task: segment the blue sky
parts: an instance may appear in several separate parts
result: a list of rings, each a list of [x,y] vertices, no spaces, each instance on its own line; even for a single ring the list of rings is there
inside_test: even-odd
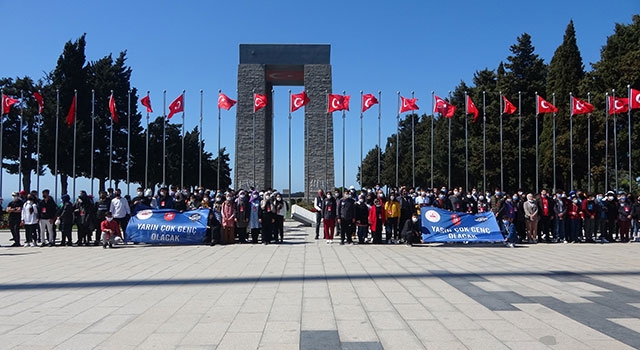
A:
[[[28,76],[37,79],[53,69],[65,43],[87,33],[87,60],[96,60],[108,54],[127,50],[128,64],[133,70],[131,84],[142,93],[150,89],[155,112],[162,110],[162,90],[166,89],[169,102],[183,90],[187,90],[186,115],[187,130],[199,123],[199,90],[204,89],[204,137],[207,150],[215,154],[217,146],[217,90],[221,89],[232,98],[236,98],[238,45],[242,43],[313,43],[330,44],[334,92],[345,91],[352,96],[352,111],[347,114],[346,186],[357,185],[356,176],[360,160],[359,92],[382,93],[382,142],[396,130],[397,91],[408,97],[414,90],[422,113],[431,109],[430,92],[445,95],[463,80],[470,85],[474,71],[494,68],[510,54],[509,48],[523,32],[530,33],[537,53],[548,63],[562,39],[569,20],[573,19],[579,45],[586,68],[599,59],[600,50],[617,23],[630,23],[632,14],[640,12],[638,0],[620,0],[609,3],[591,0],[485,1],[308,1],[127,1],[115,0],[107,2],[71,0],[63,1],[14,1],[0,0],[5,45],[0,62],[0,77]],[[298,93],[302,87],[278,87],[274,96],[275,116],[275,158],[286,159],[288,155],[287,136],[288,89]],[[296,112],[292,119],[293,167],[293,191],[303,190],[303,148],[295,145],[303,145],[303,112]],[[235,109],[222,112],[222,145],[227,148],[234,160]],[[335,112],[334,136],[336,185],[342,183],[342,118]],[[377,107],[365,112],[364,143],[365,153],[377,144]],[[278,162],[275,171],[275,187],[280,189],[288,187],[287,162]],[[5,195],[18,187],[17,178],[4,174],[2,188]],[[47,174],[41,180],[41,187],[53,187],[53,175]],[[78,180],[78,186],[89,188],[88,181]]]

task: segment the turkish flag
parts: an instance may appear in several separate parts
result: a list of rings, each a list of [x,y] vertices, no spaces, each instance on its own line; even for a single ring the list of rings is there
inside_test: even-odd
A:
[[[577,115],[586,114],[590,113],[594,111],[594,106],[588,103],[577,98],[572,96],[571,106],[572,108],[572,115]]]
[[[237,101],[230,98],[224,94],[220,92],[218,99],[218,108],[222,108],[226,110],[228,110],[233,107],[236,103]]]
[[[151,113],[153,112],[149,95],[147,95],[140,100],[140,101],[142,105],[146,107],[147,113]]]
[[[169,106],[169,114],[166,119],[171,119],[171,118],[175,113],[184,112],[184,94],[182,94],[176,98]]]
[[[9,112],[12,105],[19,102],[19,100],[17,99],[12,98],[3,94],[2,97],[2,110],[4,114],[8,113]]]
[[[328,113],[331,113],[335,111],[345,110],[349,110],[349,107],[350,95],[329,94],[329,100]]]
[[[263,94],[254,94],[254,113],[263,108],[266,107],[267,103],[267,96]]]
[[[504,96],[502,96],[504,103],[503,115],[504,114],[512,114],[516,112],[517,110],[517,108]]]
[[[293,112],[306,105],[310,100],[307,95],[305,91],[303,91],[300,93],[291,95],[290,107],[290,111]]]
[[[362,112],[364,112],[370,108],[375,104],[378,104],[379,102],[376,97],[372,94],[366,94],[362,95]]]
[[[636,90],[632,88],[631,90],[630,88],[630,100],[631,98],[630,104],[630,108],[633,109],[640,109],[640,90]]]
[[[118,117],[117,110],[114,97],[113,98],[113,94],[112,93],[109,99],[109,108],[113,122],[118,123],[119,119]]]
[[[417,99],[418,98],[407,98],[400,96],[401,100],[401,104],[400,111],[398,112],[402,113],[408,111],[418,110],[420,108],[416,105]]]
[[[474,117],[473,122],[475,123],[477,119],[479,113],[477,108],[469,95],[467,95],[466,114],[472,114]]]
[[[434,113],[439,113],[444,116],[448,118],[452,118],[454,115],[457,108],[436,95],[434,95],[435,100]]]
[[[68,126],[70,126],[75,122],[76,104],[76,96],[74,95],[69,111],[66,118],[66,123],[67,121]]]
[[[33,92],[33,96],[37,102],[39,107],[38,112],[38,114],[42,114],[44,103],[42,95],[38,92]]]
[[[608,113],[609,115],[613,114],[617,114],[626,113],[629,111],[629,107],[628,98],[614,98],[613,96],[609,96],[608,99],[608,106],[609,104]]]
[[[553,105],[544,99],[540,96],[538,96],[537,103],[537,114],[546,113],[557,113],[558,109]]]

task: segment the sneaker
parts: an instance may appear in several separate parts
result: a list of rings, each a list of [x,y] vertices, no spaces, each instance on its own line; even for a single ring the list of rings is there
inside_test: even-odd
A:
[[[508,242],[507,247],[511,248],[515,248],[515,247],[514,243],[509,243]]]
[[[326,240],[326,244],[329,244],[330,242],[330,240]]]
[[[606,238],[602,237],[601,239],[601,243],[609,243],[609,242]]]

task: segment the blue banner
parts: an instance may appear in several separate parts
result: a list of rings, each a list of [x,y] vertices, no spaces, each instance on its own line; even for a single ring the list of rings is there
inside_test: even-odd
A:
[[[443,242],[503,242],[504,239],[493,213],[488,213],[470,214],[457,212],[453,212],[433,207],[421,207],[421,219],[422,239],[424,243]]]
[[[177,245],[188,244],[202,244],[206,235],[206,229],[209,209],[201,209],[183,212],[181,213],[175,210],[169,209],[144,209],[138,211],[130,220],[127,227],[125,237],[127,242],[137,242],[155,244],[173,244]]]

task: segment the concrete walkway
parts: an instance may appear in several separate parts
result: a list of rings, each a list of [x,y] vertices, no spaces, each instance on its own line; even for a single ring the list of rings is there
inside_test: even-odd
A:
[[[313,230],[288,221],[284,245],[183,246],[168,247],[129,245],[110,250],[99,247],[8,248],[9,233],[0,232],[0,349],[390,349],[640,349],[640,244],[539,244],[511,249],[499,246],[469,246],[409,247],[402,245],[328,245],[322,240],[315,241]]]

